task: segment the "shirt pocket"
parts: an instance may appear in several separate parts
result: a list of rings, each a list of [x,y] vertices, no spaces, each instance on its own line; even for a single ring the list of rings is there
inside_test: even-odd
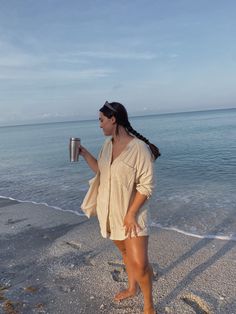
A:
[[[136,173],[136,169],[122,161],[121,161],[115,170],[115,178],[120,185],[128,190],[132,190],[135,183]]]

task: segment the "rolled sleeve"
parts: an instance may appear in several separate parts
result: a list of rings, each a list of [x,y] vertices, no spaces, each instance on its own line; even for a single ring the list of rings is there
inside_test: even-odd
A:
[[[153,187],[153,162],[151,154],[147,146],[144,144],[143,148],[140,150],[139,154],[137,172],[136,190],[141,194],[145,195],[148,199],[152,195]]]

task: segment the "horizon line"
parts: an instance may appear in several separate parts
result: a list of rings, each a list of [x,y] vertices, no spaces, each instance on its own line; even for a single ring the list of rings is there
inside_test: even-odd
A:
[[[142,114],[134,114],[129,115],[129,118],[148,117],[155,116],[169,115],[184,114],[201,112],[216,111],[231,110],[235,110],[236,108],[236,107],[232,107],[228,108],[219,108],[200,110],[181,111],[173,112],[156,113]],[[85,119],[71,120],[57,121],[37,122],[28,123],[6,124],[0,125],[0,128],[9,127],[24,126],[43,125],[52,124],[67,123],[71,122],[72,123],[81,122],[92,121],[96,121],[96,119],[94,118],[83,118]]]

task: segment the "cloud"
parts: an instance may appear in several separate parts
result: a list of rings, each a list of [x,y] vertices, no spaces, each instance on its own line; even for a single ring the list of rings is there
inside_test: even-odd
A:
[[[40,64],[45,61],[45,58],[43,58],[28,52],[26,52],[18,47],[13,45],[12,44],[5,41],[0,41],[0,67],[13,68],[27,67],[31,67]]]
[[[30,55],[24,54],[10,54],[6,55],[0,55],[0,67],[16,67],[14,68],[23,67],[29,67],[37,65],[41,63],[43,61]]]
[[[47,113],[38,114],[40,115],[35,115],[34,118],[42,119],[57,118],[64,117],[65,115],[55,112],[56,113],[52,112],[54,113],[50,112],[45,112]]]
[[[180,56],[176,53],[170,53],[169,56],[169,58],[174,59],[178,58]]]
[[[115,51],[81,51],[74,54],[75,58],[77,56],[83,56],[87,58],[93,58],[112,59],[117,59],[146,60],[152,60],[156,58],[157,57],[156,54],[151,53],[147,52],[135,52]]]
[[[118,90],[122,89],[122,88],[124,85],[120,83],[118,83],[112,86],[113,91],[114,90]]]
[[[102,66],[101,68],[99,59],[124,60],[151,60],[157,57],[155,54],[148,52],[111,51],[93,50],[75,51],[70,51],[63,53],[57,52],[53,53],[51,52],[42,54],[35,53],[33,50],[29,51],[14,45],[5,41],[0,41],[0,80],[28,80],[30,84],[32,80],[53,80],[57,81],[62,79],[65,80],[85,80],[97,78],[102,78],[110,76],[116,70]],[[72,68],[72,64],[77,66]]]
[[[85,62],[77,57],[77,59],[70,57],[75,54],[68,53],[66,54],[53,53],[37,54],[21,51],[23,50],[5,42],[0,41],[0,80],[58,80],[62,79],[66,80],[71,79],[85,79],[106,77],[114,71],[108,68],[91,65],[87,61]],[[72,69],[68,65],[69,62],[78,62],[77,67]]]
[[[157,57],[156,55],[151,53],[125,52],[91,51],[85,51],[62,53],[47,53],[39,55],[31,53],[26,53],[19,49],[5,43],[0,43],[0,80],[58,80],[62,79],[67,80],[71,79],[76,80],[109,77],[116,70],[106,67],[99,66],[99,61],[95,59],[134,60],[151,60]],[[72,69],[70,64],[76,64],[76,67]]]
[[[112,69],[104,68],[90,68],[92,69],[76,70],[62,70],[60,69],[56,70],[50,69],[40,70],[34,71],[33,69],[29,70],[14,71],[12,70],[1,69],[0,76],[0,80],[26,80],[30,82],[32,80],[45,80],[47,81],[52,80],[57,81],[64,80],[84,80],[98,78],[108,77],[113,71]]]

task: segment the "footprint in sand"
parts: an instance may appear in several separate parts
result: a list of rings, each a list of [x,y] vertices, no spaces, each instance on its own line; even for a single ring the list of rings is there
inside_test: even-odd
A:
[[[92,253],[92,252],[87,252],[83,253],[81,257],[83,262],[85,266],[95,266],[95,261],[92,259],[97,255]]]
[[[112,278],[114,281],[119,282],[126,282],[127,280],[126,276],[127,277],[126,275],[124,278],[124,274],[125,274],[123,270],[122,271],[115,269],[114,268],[111,272]]]
[[[94,256],[95,258],[96,254],[91,251],[85,251],[87,252],[82,252],[79,254],[72,254],[74,255],[69,258],[67,256],[65,260],[68,264],[68,261],[72,266],[72,268],[76,266],[78,267],[85,266],[95,266]]]
[[[9,218],[5,224],[6,225],[10,225],[18,223],[23,221],[28,220],[28,218],[25,218],[16,220],[10,219]]]
[[[80,243],[69,241],[71,242],[67,241],[64,241],[63,244],[65,244],[75,249],[79,249],[77,250],[81,249],[82,245]]]
[[[122,267],[122,271],[121,271],[117,269],[113,269],[115,270],[111,271],[112,279],[117,282],[126,282],[126,279],[122,278],[122,272],[123,274],[125,270]],[[153,281],[157,281],[158,279],[158,273],[154,273],[153,276]]]
[[[120,271],[119,271],[115,269],[111,272],[112,278],[113,280],[117,282],[118,282],[122,281],[120,279]]]
[[[153,281],[157,281],[159,278],[159,273],[157,271],[153,271]]]
[[[108,264],[116,268],[111,272],[113,280],[118,282],[122,282],[126,280],[120,278],[121,274],[122,273],[126,272],[125,266],[122,262],[116,261],[109,261]],[[153,271],[153,281],[157,281],[159,279],[160,275],[158,271]]]
[[[125,278],[121,278],[126,274],[125,264],[119,261],[108,261],[108,265],[109,265],[115,268],[111,271],[112,279],[117,282],[125,282],[126,280]]]
[[[6,290],[10,288],[11,286],[11,284],[10,280],[7,279],[2,277],[1,279],[0,277],[0,291]]]
[[[110,265],[117,268],[120,268],[125,271],[125,266],[123,262],[117,261],[108,261],[108,265]]]

